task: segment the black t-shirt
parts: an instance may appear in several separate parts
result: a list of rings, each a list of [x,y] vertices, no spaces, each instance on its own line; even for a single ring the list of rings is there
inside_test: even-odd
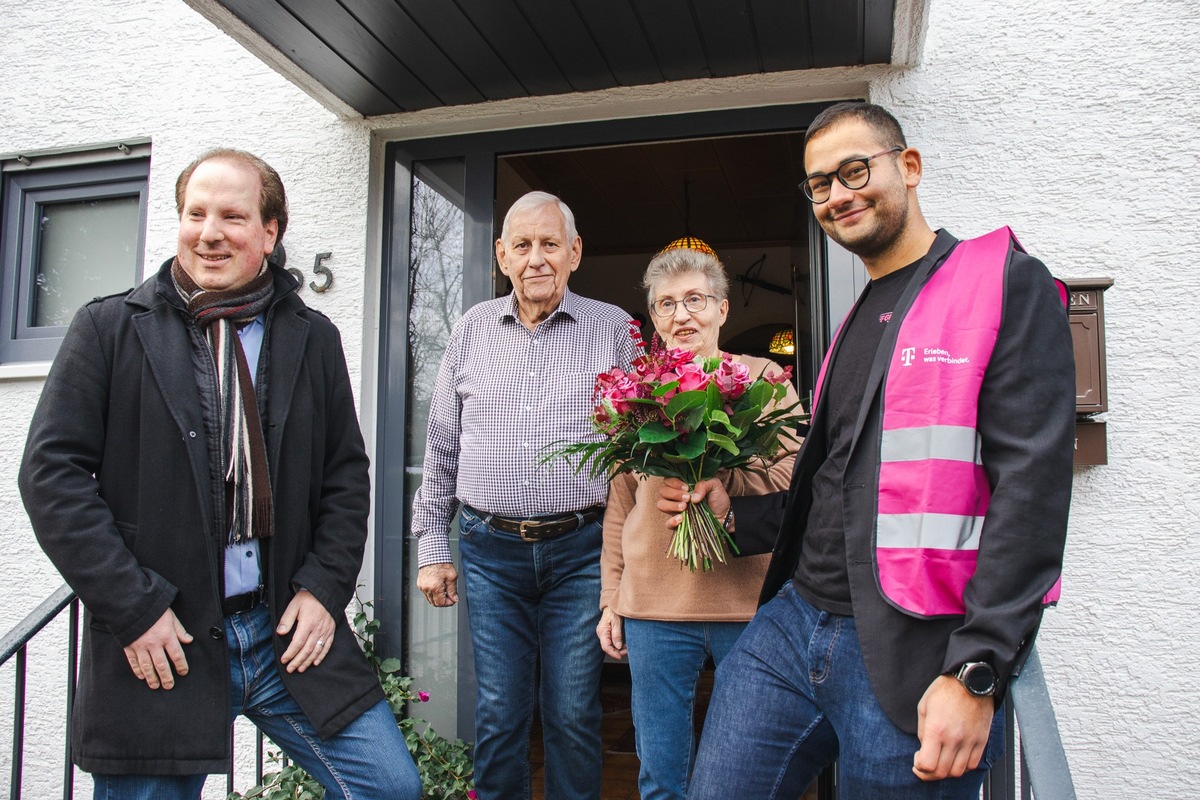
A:
[[[824,416],[829,453],[813,478],[813,497],[800,558],[793,576],[797,591],[816,608],[832,613],[851,616],[853,612],[846,561],[846,548],[843,519],[843,479],[854,431],[868,379],[879,345],[895,307],[916,271],[916,262],[868,283],[863,300],[842,330],[836,358],[825,377],[820,401],[827,411]]]

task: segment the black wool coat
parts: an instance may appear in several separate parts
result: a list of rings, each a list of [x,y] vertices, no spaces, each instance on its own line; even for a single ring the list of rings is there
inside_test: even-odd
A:
[[[72,754],[84,770],[112,774],[195,774],[225,771],[229,759],[230,677],[221,606],[226,530],[223,511],[224,480],[211,465],[217,434],[201,409],[215,397],[215,369],[170,280],[170,261],[132,293],[92,301],[75,316],[47,379],[31,425],[18,483],[38,541],[85,605],[85,627],[73,721]],[[344,610],[353,595],[365,547],[369,501],[368,461],[358,423],[339,333],[328,319],[304,305],[289,274],[275,269],[276,298],[269,309],[258,375],[267,392],[259,401],[268,453],[275,512],[274,536],[262,542],[262,560],[272,616],[276,623],[298,587],[308,588],[333,616],[337,626],[330,651],[319,667],[283,676],[284,683],[322,737],[332,736],[383,696],[347,622]],[[170,607],[195,640],[184,647],[190,670],[171,690],[152,690],[133,676],[123,651]],[[281,656],[291,637],[275,637],[275,651]]]

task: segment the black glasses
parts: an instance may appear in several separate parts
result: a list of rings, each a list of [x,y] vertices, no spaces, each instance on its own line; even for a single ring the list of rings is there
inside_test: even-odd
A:
[[[889,149],[865,158],[851,159],[841,164],[835,172],[811,175],[800,185],[806,195],[814,204],[821,204],[828,201],[832,186],[832,179],[834,175],[847,189],[856,190],[865,187],[870,179],[870,161],[884,155],[903,151],[905,147],[895,146]]]
[[[663,317],[669,317],[675,314],[678,305],[682,304],[689,313],[697,313],[702,311],[707,307],[707,298],[718,299],[715,295],[696,293],[686,295],[681,301],[670,298],[664,298],[656,301],[650,306],[656,316]]]

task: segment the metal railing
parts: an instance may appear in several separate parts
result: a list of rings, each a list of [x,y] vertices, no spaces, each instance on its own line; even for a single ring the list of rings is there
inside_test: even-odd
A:
[[[79,602],[68,586],[64,584],[24,618],[18,625],[0,640],[0,667],[15,656],[15,684],[10,785],[9,800],[20,800],[22,788],[26,694],[27,660],[27,646],[30,640],[65,609],[69,607],[67,662],[66,720],[67,729],[64,761],[63,794],[64,800],[71,800],[73,794],[74,772],[70,757],[71,715],[76,683],[76,667],[78,651],[78,630]]]
[[[71,760],[70,747],[72,722],[71,713],[75,695],[79,637],[79,601],[70,587],[64,584],[24,618],[0,640],[0,669],[15,657],[15,686],[9,799],[22,800],[23,778],[27,671],[27,647],[30,641],[65,609],[69,609],[67,653],[66,710],[66,725],[63,772],[63,800],[72,800],[74,789],[74,767]],[[263,778],[265,737],[259,730],[256,736],[256,783],[261,783]],[[226,792],[231,793],[234,789],[234,773],[232,762],[226,777]],[[230,752],[234,753],[233,730],[231,726],[230,735]]]
[[[1076,800],[1076,794],[1037,648],[1032,646],[1019,674],[1011,678],[1006,705],[1006,745],[1003,763],[993,766],[985,787],[984,800],[1016,800],[1016,777],[1020,774],[1020,800]],[[1020,747],[1015,746],[1015,734],[1019,729]],[[1014,754],[1020,763],[1014,764]]]

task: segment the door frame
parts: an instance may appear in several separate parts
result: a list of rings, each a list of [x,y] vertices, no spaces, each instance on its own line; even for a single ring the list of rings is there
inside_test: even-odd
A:
[[[414,162],[462,157],[465,173],[462,310],[494,296],[493,230],[496,158],[518,153],[799,130],[807,128],[817,114],[835,101],[565,124],[389,142],[384,153],[383,232],[381,267],[379,363],[375,463],[374,613],[380,624],[377,641],[381,654],[402,657],[406,595],[404,540],[412,518],[403,491],[381,491],[385,487],[403,487],[406,456],[408,318],[411,196]],[[830,339],[832,319],[840,319],[840,302],[830,302],[828,264],[838,258],[810,214],[810,262],[813,323],[813,363],[816,370]],[[473,684],[473,667],[461,664],[470,649],[460,646],[459,693]],[[459,702],[460,737],[465,738],[463,708],[472,704]],[[460,606],[460,631],[466,630],[466,618]]]

